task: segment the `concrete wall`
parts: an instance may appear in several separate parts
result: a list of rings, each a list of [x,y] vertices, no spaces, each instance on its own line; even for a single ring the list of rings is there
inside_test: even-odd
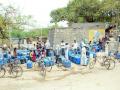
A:
[[[79,42],[84,38],[87,38],[89,41],[89,30],[98,30],[102,29],[105,30],[105,28],[103,24],[95,23],[84,23],[80,24],[75,24],[70,27],[66,28],[57,28],[49,31],[49,36],[48,36],[51,46],[54,47],[58,44],[60,44],[62,40],[63,40],[68,43],[73,43],[74,40],[78,40],[76,41]]]

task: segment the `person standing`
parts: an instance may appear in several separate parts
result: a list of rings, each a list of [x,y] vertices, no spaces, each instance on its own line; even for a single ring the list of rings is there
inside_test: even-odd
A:
[[[36,44],[34,44],[34,50],[38,49],[37,48]]]
[[[107,57],[108,55],[108,51],[109,53],[108,48],[109,50],[108,46],[108,42],[106,42],[105,47],[105,53]]]
[[[60,54],[60,46],[58,45],[56,45],[55,54],[56,58],[56,62],[54,63],[58,63],[59,58]]]
[[[14,48],[13,55],[14,61],[17,65],[19,62],[17,58],[17,48]],[[23,61],[20,62],[23,63]]]
[[[46,52],[46,56],[49,56],[50,48],[50,43],[48,39],[45,44]]]
[[[33,55],[32,59],[33,57],[33,62],[36,62],[36,53],[34,49],[33,51]]]
[[[11,56],[12,58],[11,53],[9,50],[8,55],[8,63],[12,62],[11,61]]]
[[[31,54],[31,58],[33,62],[36,62],[36,57],[35,50],[32,50]]]
[[[77,44],[76,40],[74,40],[73,47],[74,53],[76,54],[77,53],[78,43]]]
[[[61,55],[64,56],[65,56],[65,44],[63,40],[61,42]]]
[[[88,43],[89,47],[89,50],[92,51],[92,41],[89,41],[89,45]]]
[[[84,47],[86,46],[82,47],[81,58],[81,65],[86,65],[87,64],[87,60],[86,51],[86,47]]]
[[[69,51],[69,47],[68,43],[66,43],[65,48],[65,56],[66,60],[69,60],[68,51]]]
[[[14,48],[13,55],[14,59],[18,58],[17,57],[17,48]]]

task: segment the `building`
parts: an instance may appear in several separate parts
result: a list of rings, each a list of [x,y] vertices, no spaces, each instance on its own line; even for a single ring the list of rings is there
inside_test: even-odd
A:
[[[56,28],[52,30],[49,31],[49,36],[48,36],[50,43],[53,48],[58,44],[60,44],[62,40],[63,40],[68,43],[73,43],[74,39],[75,40],[78,42],[79,42],[83,39],[85,38],[89,41],[91,41],[101,39],[104,37],[105,37],[105,24],[103,23],[75,23],[70,26],[72,27],[62,28]]]

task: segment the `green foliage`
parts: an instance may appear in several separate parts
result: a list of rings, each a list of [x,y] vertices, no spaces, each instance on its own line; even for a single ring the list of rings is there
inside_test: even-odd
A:
[[[7,26],[4,20],[4,17],[0,16],[0,38],[2,39],[6,39],[8,34],[7,27]]]
[[[43,36],[47,37],[48,35],[48,30],[49,32],[48,28],[44,28],[40,29],[35,29],[31,31],[27,32],[20,30],[13,30],[11,33],[12,37],[17,38],[31,38]]]
[[[29,16],[23,15],[21,15],[18,9],[10,5],[6,6],[0,5],[0,38],[5,39],[5,38],[9,38],[9,33],[11,29],[12,31],[12,36],[19,38],[24,38],[26,34],[23,32],[24,28],[24,25],[33,26],[34,21],[32,20],[32,16],[28,15]],[[31,23],[32,21],[32,25]]]
[[[23,31],[17,30],[15,30],[11,32],[11,36],[15,38],[20,38],[20,39],[25,37],[25,33]]]
[[[67,22],[72,23],[75,22],[73,23],[88,22],[107,22],[120,23],[119,19],[120,17],[120,0],[72,0],[67,6],[67,7],[56,9],[58,10],[53,10],[51,13],[52,21],[56,23],[57,22],[64,20],[69,21]]]
[[[64,20],[66,20],[67,13],[65,12],[67,12],[66,8],[59,8],[59,9],[52,11],[50,15],[53,19],[51,22],[58,22]]]

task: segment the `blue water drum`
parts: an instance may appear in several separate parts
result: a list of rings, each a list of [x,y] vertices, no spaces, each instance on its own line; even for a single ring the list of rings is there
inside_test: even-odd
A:
[[[81,60],[80,55],[76,55],[74,58],[74,63],[76,64],[80,64],[81,62]]]
[[[93,57],[95,58],[96,57],[96,53],[94,51],[93,53]]]
[[[50,57],[45,58],[49,61],[49,66],[53,66],[55,63],[52,59],[51,57]]]
[[[48,58],[45,58],[44,61],[44,63],[46,67],[50,66],[50,62]]]
[[[97,53],[98,52],[99,52],[100,49],[99,48],[96,44],[94,47]]]
[[[4,53],[3,56],[4,58],[8,58],[8,54],[6,53]]]
[[[93,54],[93,58],[97,57],[96,56],[96,52],[92,52],[91,50],[90,54]]]
[[[32,68],[33,64],[32,61],[28,60],[27,63],[27,69],[28,69]]]
[[[3,63],[6,64],[8,63],[8,58],[4,58]]]
[[[117,59],[120,59],[120,53],[117,53],[116,56]]]
[[[66,60],[64,56],[60,56],[59,58],[59,62],[62,63],[63,63],[64,60]]]
[[[50,60],[49,63],[50,66],[54,66],[55,64],[56,63],[52,60]]]
[[[69,57],[72,53],[72,51],[68,51],[68,52]]]
[[[51,60],[53,59],[50,57],[46,57],[46,59]]]
[[[70,59],[73,63],[74,61],[74,56],[76,55],[72,54],[70,57],[72,57]]]
[[[66,68],[71,68],[71,62],[68,60],[64,60],[63,62],[63,66]]]
[[[0,59],[0,65],[3,65],[3,61],[4,60]]]
[[[21,56],[17,56],[17,59],[20,60],[21,60]]]
[[[30,60],[30,56],[28,55],[26,55],[26,60]]]

